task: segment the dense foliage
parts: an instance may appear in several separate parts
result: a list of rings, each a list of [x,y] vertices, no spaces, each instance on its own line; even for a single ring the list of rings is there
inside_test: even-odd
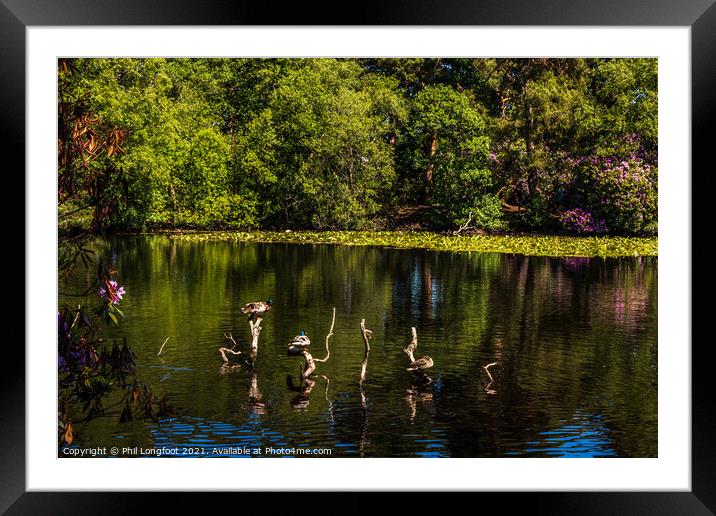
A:
[[[477,229],[580,233],[655,234],[657,229],[657,60],[650,59],[62,59],[59,68],[59,229],[117,227],[134,230],[145,228],[280,229],[388,229],[416,224],[436,229]]]

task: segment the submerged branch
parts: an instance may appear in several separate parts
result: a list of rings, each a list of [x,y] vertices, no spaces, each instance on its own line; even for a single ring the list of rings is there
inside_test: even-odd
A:
[[[242,353],[239,351],[235,351],[232,349],[224,347],[220,347],[218,351],[221,355],[224,362],[228,364],[229,360],[226,355],[226,353],[230,353],[234,355],[239,355]]]
[[[222,357],[224,363],[228,363],[229,361],[228,357],[227,357],[226,353],[230,353],[234,355],[238,355],[242,353],[239,351],[234,351],[238,344],[233,337],[231,333],[224,333],[224,337],[227,342],[233,344],[230,348],[222,346],[218,350]]]

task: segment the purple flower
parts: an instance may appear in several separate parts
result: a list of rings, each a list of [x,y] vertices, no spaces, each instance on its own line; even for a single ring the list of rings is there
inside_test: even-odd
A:
[[[105,280],[104,285],[100,286],[99,291],[99,296],[105,300],[114,304],[117,305],[123,296],[126,292],[124,287],[118,285],[117,281],[111,280]]]

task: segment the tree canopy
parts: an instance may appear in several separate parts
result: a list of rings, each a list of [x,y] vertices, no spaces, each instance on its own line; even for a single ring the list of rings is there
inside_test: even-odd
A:
[[[58,69],[58,194],[60,231],[81,227],[98,231],[105,228],[324,229],[391,229],[410,222],[402,216],[411,207],[422,207],[420,224],[451,231],[465,225],[482,230],[634,234],[657,232],[657,61],[653,59],[469,59],[465,58],[353,59],[60,59]]]

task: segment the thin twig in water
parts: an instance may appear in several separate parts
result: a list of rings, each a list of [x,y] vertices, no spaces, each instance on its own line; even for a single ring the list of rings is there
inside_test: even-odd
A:
[[[365,413],[367,409],[367,402],[365,394],[364,385],[365,377],[367,368],[370,349],[369,340],[372,338],[373,332],[365,328],[365,319],[361,320],[360,328],[364,343],[364,357],[361,366],[361,370],[359,382],[361,401],[361,405]],[[367,414],[363,415],[367,418]]]
[[[489,368],[493,366],[498,365],[498,362],[494,362],[489,364],[488,363],[485,367],[484,365],[483,368],[489,377],[491,384],[494,380],[489,370]]]
[[[230,332],[228,335],[225,333],[224,332],[224,336],[226,340],[231,342],[234,345],[230,348],[231,350],[235,349],[238,344],[237,343]]]
[[[221,355],[224,362],[228,364],[229,360],[226,355],[226,353],[230,353],[234,355],[239,355],[242,353],[239,351],[235,351],[231,349],[224,347],[220,347],[218,351]]]
[[[323,378],[326,382],[326,384],[324,392],[324,396],[327,402],[328,400],[329,402],[328,395],[328,391],[330,384],[330,380],[326,375],[320,374],[322,375],[316,375],[316,377],[319,377]]]
[[[367,368],[370,349],[370,345],[369,342],[373,335],[373,332],[365,328],[365,319],[362,319],[360,325],[361,332],[364,344],[364,357],[362,362],[359,383],[362,410],[364,419],[359,440],[359,456],[364,456],[365,449],[367,442],[368,416],[367,403],[364,386],[364,382]]]
[[[493,362],[489,364],[488,363],[485,367],[484,365],[483,368],[487,374],[490,380],[488,384],[486,385],[485,390],[487,394],[496,394],[495,390],[490,388],[494,384],[494,379],[491,374],[489,370],[489,368],[493,366],[498,365],[498,362]]]
[[[363,338],[364,344],[364,357],[362,363],[361,369],[360,380],[361,392],[365,377],[370,349],[369,341],[373,335],[371,330],[366,329],[365,324],[365,319],[362,319],[360,325],[361,333]],[[363,398],[365,396],[361,393]]]
[[[316,362],[320,362],[323,363],[327,361],[330,357],[329,342],[330,337],[333,335],[333,331],[335,322],[335,316],[336,310],[334,306],[333,310],[333,314],[332,323],[329,332],[326,337],[326,354],[325,358],[321,359],[312,359]]]
[[[159,353],[158,351],[157,356],[160,356],[165,346],[169,339],[169,337],[167,337],[160,348]]]

